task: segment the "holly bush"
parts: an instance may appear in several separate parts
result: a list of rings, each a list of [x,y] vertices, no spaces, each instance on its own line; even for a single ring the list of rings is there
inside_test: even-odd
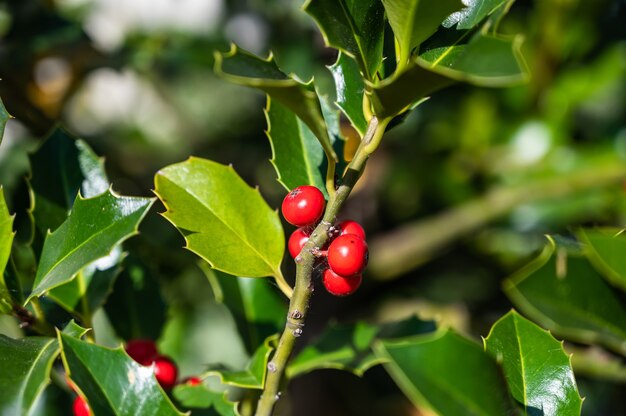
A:
[[[622,235],[626,202],[622,185],[626,176],[623,115],[626,84],[621,2],[547,1],[518,5],[511,0],[307,0],[301,9],[288,2],[257,3],[246,10],[236,2],[221,3],[224,32],[244,46],[207,32],[208,9],[197,10],[200,26],[182,4],[150,24],[137,18],[135,29],[102,25],[109,10],[103,3],[25,1],[1,6],[0,158],[0,409],[3,415],[58,414],[136,415],[368,414],[517,415],[621,414],[620,386],[626,379],[626,302],[626,238]],[[260,97],[265,97],[263,126]]]

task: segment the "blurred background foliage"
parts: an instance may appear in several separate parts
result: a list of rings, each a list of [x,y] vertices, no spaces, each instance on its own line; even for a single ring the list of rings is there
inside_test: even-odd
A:
[[[626,0],[517,0],[499,31],[525,34],[524,51],[532,77],[528,84],[499,91],[459,85],[436,94],[390,132],[344,210],[344,216],[363,222],[372,243],[371,266],[362,289],[351,298],[338,300],[317,291],[303,339],[313,339],[330,320],[347,321],[359,318],[374,321],[396,320],[418,312],[424,318],[434,317],[477,339],[512,305],[500,290],[500,282],[543,246],[543,233],[569,235],[576,225],[626,226],[626,199],[622,181],[605,172],[626,162]],[[0,149],[0,180],[19,227],[27,224],[28,195],[24,179],[29,170],[28,156],[57,123],[86,142],[106,159],[106,170],[117,193],[150,196],[157,169],[194,155],[233,165],[251,185],[258,185],[271,206],[277,207],[285,193],[268,160],[272,154],[265,135],[264,96],[216,78],[212,71],[214,50],[227,51],[230,41],[264,57],[272,50],[280,67],[306,80],[314,75],[324,93],[334,94],[332,78],[324,66],[333,64],[336,54],[326,47],[312,20],[300,10],[300,1],[279,0],[0,0],[0,95],[14,119],[9,122]],[[251,353],[237,334],[236,318],[217,299],[194,255],[183,250],[184,240],[158,214],[162,206],[156,206],[141,226],[141,235],[125,244],[129,256],[105,310],[94,317],[98,341],[110,345],[132,337],[160,338],[161,348],[179,363],[183,376],[201,372],[207,364],[219,362],[241,367]],[[361,377],[326,369],[294,379],[286,400],[296,414],[417,414],[381,368],[374,368]],[[608,360],[619,367],[619,359],[587,347],[573,346],[593,364],[579,366],[577,376],[582,397],[587,396],[582,413],[590,415],[625,414],[623,376],[588,375]],[[47,390],[39,414],[66,414],[70,398],[57,387]],[[2,317],[2,333],[20,334],[14,323]],[[505,202],[484,197],[499,189]],[[17,236],[27,240],[28,231]],[[60,321],[68,317],[57,311]]]

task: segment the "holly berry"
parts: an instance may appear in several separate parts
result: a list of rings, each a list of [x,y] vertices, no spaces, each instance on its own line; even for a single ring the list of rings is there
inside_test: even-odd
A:
[[[324,211],[325,205],[325,200],[321,191],[313,186],[304,185],[296,188],[287,194],[282,203],[282,213],[286,221],[293,225],[299,227],[311,225],[317,222],[321,217]]]
[[[196,386],[202,384],[202,380],[198,377],[192,376],[190,377],[189,377],[184,380],[184,384],[191,386]]]
[[[328,292],[336,296],[347,296],[355,292],[361,284],[363,275],[359,274],[349,277],[344,277],[337,274],[332,269],[325,269],[323,276],[323,283]]]
[[[288,241],[288,249],[291,256],[295,259],[299,255],[310,236],[309,230],[305,227],[300,227],[293,232],[290,237]]]
[[[153,358],[154,368],[154,373],[157,380],[163,389],[169,390],[169,389],[173,388],[176,383],[178,372],[177,366],[169,357],[160,355]]]
[[[77,396],[74,400],[73,405],[72,407],[74,416],[90,416],[91,414],[89,406],[85,400],[80,396]]]
[[[340,223],[336,226],[340,231],[340,235],[354,234],[360,237],[365,241],[366,236],[363,228],[360,224],[355,221],[351,220],[345,220]]]
[[[153,361],[154,357],[158,354],[157,350],[156,345],[153,340],[145,339],[136,339],[128,342],[125,349],[128,355],[134,360],[139,363],[143,365],[149,365]]]
[[[346,234],[339,236],[332,241],[328,249],[328,262],[330,269],[337,274],[344,277],[354,276],[361,273],[367,264],[368,258],[368,247],[365,241],[357,235],[353,234]]]

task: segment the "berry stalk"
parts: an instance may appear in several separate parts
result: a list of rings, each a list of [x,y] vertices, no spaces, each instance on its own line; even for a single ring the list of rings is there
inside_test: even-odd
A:
[[[342,184],[331,195],[322,219],[311,235],[300,254],[297,266],[295,287],[290,302],[285,328],[281,336],[276,350],[269,363],[263,392],[257,404],[256,416],[271,416],[274,406],[280,396],[281,381],[296,341],[302,334],[309,305],[309,301],[313,291],[312,273],[316,258],[313,253],[314,249],[322,247],[328,241],[330,228],[335,221],[338,214],[364,169],[369,156],[377,147],[388,123],[390,118],[379,121],[376,117],[372,117],[369,123],[368,128],[357,150],[342,179]]]

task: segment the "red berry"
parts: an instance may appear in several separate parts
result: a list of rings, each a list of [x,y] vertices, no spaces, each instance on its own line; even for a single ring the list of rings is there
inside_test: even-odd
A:
[[[157,380],[163,389],[170,390],[176,383],[178,372],[176,364],[167,356],[157,356],[153,359],[154,367],[154,373]]]
[[[361,284],[363,275],[359,274],[349,277],[344,277],[337,274],[330,269],[326,269],[323,275],[323,283],[328,292],[336,296],[346,296],[355,292]]]
[[[202,384],[202,380],[198,377],[192,376],[193,377],[189,377],[184,380],[184,384],[191,386],[196,386]]]
[[[367,264],[368,258],[368,247],[365,241],[357,235],[351,234],[347,234],[339,236],[332,241],[328,249],[328,263],[330,268],[337,274],[344,277],[350,277],[361,273]]]
[[[80,396],[78,396],[74,399],[73,406],[73,412],[74,416],[90,416],[91,414],[89,406],[85,400]]]
[[[365,232],[363,228],[360,224],[355,221],[351,220],[345,220],[338,224],[337,227],[340,231],[340,235],[354,234],[360,237],[365,241],[366,236]]]
[[[292,258],[296,258],[300,253],[302,249],[308,240],[310,235],[306,227],[300,227],[293,232],[290,237],[288,241],[288,249],[290,254]]]
[[[285,219],[291,224],[300,227],[314,224],[320,219],[324,211],[325,205],[325,200],[321,191],[313,186],[304,185],[296,188],[287,194],[282,203],[282,213]]]
[[[153,340],[145,339],[136,339],[128,342],[125,349],[128,355],[137,362],[143,365],[149,365],[153,361],[154,357],[158,354],[157,350],[156,345]]]

